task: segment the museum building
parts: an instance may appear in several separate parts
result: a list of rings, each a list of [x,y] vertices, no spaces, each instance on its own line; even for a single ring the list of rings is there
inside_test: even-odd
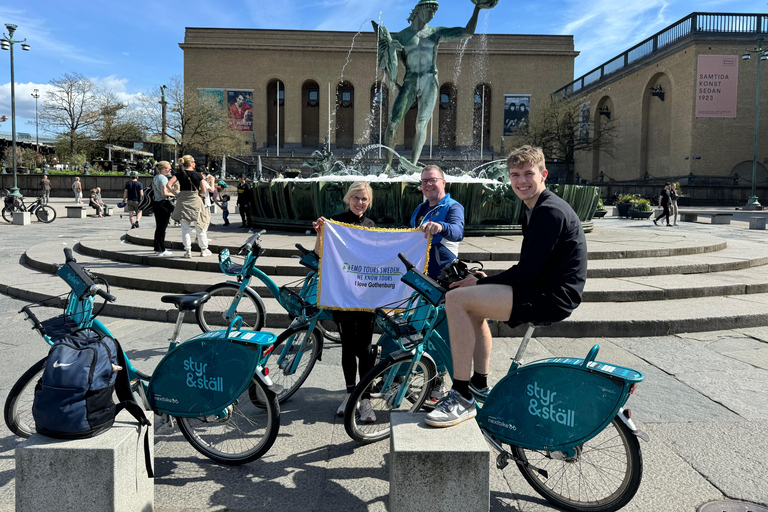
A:
[[[746,194],[752,182],[752,165],[755,143],[757,148],[757,185],[764,188],[768,177],[768,116],[764,111],[756,131],[758,72],[762,52],[752,52],[748,60],[742,59],[762,41],[763,50],[768,49],[768,14],[692,13],[584,75],[565,85],[556,92],[556,97],[569,97],[583,102],[582,111],[594,134],[609,122],[615,124],[615,147],[612,155],[597,151],[577,155],[576,169],[581,178],[594,183],[647,182],[656,179],[679,181],[684,184],[721,184],[730,187],[743,186]],[[768,84],[764,83],[759,93],[763,107],[768,106]],[[763,60],[763,83],[768,72],[768,61]],[[733,198],[737,204],[746,202],[746,197]]]
[[[213,95],[229,109],[232,128],[243,132],[245,154],[273,148],[308,152],[323,146],[326,136],[337,156],[378,142],[387,125],[390,108],[395,96],[377,68],[377,46],[374,32],[355,33],[351,32],[239,29],[187,28],[181,47],[184,53],[184,81],[186,94]],[[488,157],[505,152],[503,139],[529,112],[550,101],[552,92],[573,79],[575,52],[573,36],[505,35],[476,34],[469,39],[440,44],[437,61],[440,94],[421,158],[429,158],[431,138],[433,156],[460,154],[483,149]],[[414,104],[398,131],[396,149],[408,156],[414,138],[416,109]],[[404,70],[401,62],[398,82],[402,82]]]

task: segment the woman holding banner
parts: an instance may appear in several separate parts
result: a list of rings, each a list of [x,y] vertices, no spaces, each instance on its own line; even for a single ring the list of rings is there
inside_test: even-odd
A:
[[[342,346],[342,366],[346,387],[346,396],[337,411],[337,416],[343,416],[349,398],[356,385],[357,374],[362,379],[375,365],[375,356],[370,349],[374,325],[374,314],[366,311],[342,310],[333,310],[333,317],[338,327]],[[350,187],[343,199],[348,208],[345,212],[331,217],[332,221],[368,228],[375,228],[375,223],[364,215],[372,203],[372,190],[368,182],[355,182]],[[362,422],[373,422],[376,418],[368,396],[363,395],[358,409]],[[321,217],[312,224],[318,235],[314,252],[319,252],[320,241],[326,217]]]

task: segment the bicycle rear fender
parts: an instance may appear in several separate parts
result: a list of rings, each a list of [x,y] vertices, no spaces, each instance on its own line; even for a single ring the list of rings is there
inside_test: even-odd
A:
[[[637,371],[594,361],[574,358],[550,358],[523,366],[506,375],[492,390],[478,415],[478,423],[491,434],[510,444],[532,449],[563,450],[582,444],[598,434],[612,421],[621,407],[626,403],[632,385],[643,380],[643,375]]]
[[[233,331],[229,338],[238,339],[237,343],[223,341],[225,331],[211,331],[197,336],[181,344],[169,352],[159,363],[150,380],[147,395],[152,411],[164,412],[173,416],[192,417],[217,414],[245,391],[256,371],[259,358],[260,348],[274,343],[275,334],[249,331]]]

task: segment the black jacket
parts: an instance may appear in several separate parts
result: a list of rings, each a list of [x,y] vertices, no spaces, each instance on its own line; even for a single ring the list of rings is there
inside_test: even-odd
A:
[[[530,215],[530,219],[525,215],[522,226],[524,239],[519,262],[509,269],[497,275],[480,279],[477,284],[505,284],[514,287],[520,286],[538,290],[550,296],[554,303],[571,312],[580,304],[587,274],[587,249],[585,236],[579,218],[569,204],[545,188]]]

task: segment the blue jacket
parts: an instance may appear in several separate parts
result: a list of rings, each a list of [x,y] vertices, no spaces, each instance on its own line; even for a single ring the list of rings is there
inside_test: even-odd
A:
[[[463,205],[452,199],[447,193],[444,198],[419,222],[417,218],[422,208],[429,209],[428,200],[418,206],[413,213],[410,222],[411,227],[419,227],[425,222],[438,222],[442,227],[442,232],[432,236],[432,245],[428,270],[430,277],[437,277],[444,266],[452,262],[458,255],[459,242],[463,239],[465,217]]]

